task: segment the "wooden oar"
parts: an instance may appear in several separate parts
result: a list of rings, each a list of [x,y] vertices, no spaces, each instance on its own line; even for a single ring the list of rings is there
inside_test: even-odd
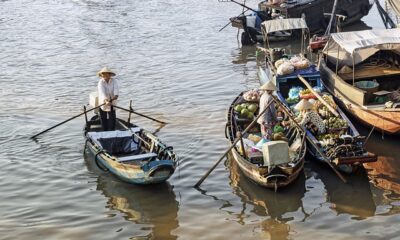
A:
[[[44,130],[37,134],[29,138],[34,139],[36,138],[36,137],[53,129],[57,127],[74,119],[82,115],[101,107],[102,106],[106,104],[102,104],[98,106],[91,109],[85,111],[64,121],[49,128],[45,130]]]
[[[347,183],[347,181],[339,171],[338,171],[321,151],[317,145],[314,142],[307,134],[307,131],[298,124],[295,120],[291,113],[290,114],[286,107],[286,106],[279,102],[275,96],[273,96],[274,100],[283,108],[281,108],[289,117],[295,124],[298,127],[304,132],[308,141],[316,150],[321,157],[332,169],[341,180],[345,183]]]
[[[220,32],[224,29],[230,24],[232,23],[231,19],[225,26],[221,28],[218,32]],[[244,11],[239,15],[234,18],[236,18],[240,17],[242,15],[250,9],[248,9]]]
[[[136,112],[132,110],[127,109],[122,107],[116,106],[114,104],[114,107],[125,111],[133,113],[140,116],[151,120],[162,124],[167,124],[167,123],[153,118],[140,113]]]
[[[125,129],[130,131],[132,135],[134,135],[143,142],[149,147],[151,147],[151,145],[137,134],[134,132],[133,132],[131,128],[126,125],[122,122],[118,120],[119,124],[125,128]]]
[[[236,139],[232,144],[225,152],[216,162],[203,176],[194,186],[197,189],[208,176],[217,166],[225,157],[230,151],[233,147],[235,147],[237,143],[241,138],[236,138]],[[260,117],[266,112],[269,107],[274,101],[272,101],[268,103],[264,110],[260,113],[258,115],[247,127],[241,134],[239,131],[239,135],[243,135],[249,131]],[[243,152],[245,152],[245,149],[243,149]]]
[[[336,117],[339,117],[339,113],[323,99],[311,86],[301,75],[298,75],[298,77],[312,93],[327,107]]]

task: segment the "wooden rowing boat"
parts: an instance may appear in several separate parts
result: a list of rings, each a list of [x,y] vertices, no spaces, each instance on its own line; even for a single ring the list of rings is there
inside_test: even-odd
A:
[[[99,116],[95,114],[86,124],[84,128],[84,134],[86,138],[87,149],[94,155],[94,160],[98,167],[113,174],[125,182],[137,184],[150,184],[164,182],[174,173],[178,159],[174,152],[172,147],[168,147],[163,143],[153,134],[133,124],[118,118],[115,131],[102,131]]]
[[[282,164],[268,166],[263,157],[263,153],[259,152],[249,155],[236,146],[232,150],[232,154],[233,158],[243,173],[247,177],[257,184],[269,188],[277,189],[288,185],[296,179],[302,171],[304,166],[304,158],[306,151],[305,136],[303,132],[295,127],[284,133],[289,140],[288,144],[291,148],[290,161]],[[237,134],[245,129],[252,120],[240,120],[237,116],[237,114],[234,109],[235,105],[247,102],[243,97],[244,92],[243,92],[236,97],[232,104],[231,104],[227,114],[226,135],[231,144],[235,141]],[[253,134],[259,134],[260,130],[258,126],[252,130]],[[249,137],[248,132],[242,137],[245,138]]]

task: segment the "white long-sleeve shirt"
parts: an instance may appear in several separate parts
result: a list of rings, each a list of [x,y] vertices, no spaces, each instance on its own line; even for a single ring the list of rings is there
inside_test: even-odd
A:
[[[102,78],[101,78],[98,83],[98,88],[99,104],[104,104],[106,99],[109,100],[114,97],[114,96],[119,95],[119,89],[118,84],[116,80],[111,78],[108,83]],[[105,106],[105,105],[100,108],[104,111],[110,111],[111,109],[111,107],[109,106]]]
[[[269,124],[276,122],[276,114],[275,105],[276,104],[272,103],[271,104],[264,114],[264,115],[260,117],[257,121],[260,124],[264,124],[262,123]],[[264,92],[261,97],[260,99],[259,106],[259,112],[261,113],[273,99],[271,95],[270,95],[266,92]]]

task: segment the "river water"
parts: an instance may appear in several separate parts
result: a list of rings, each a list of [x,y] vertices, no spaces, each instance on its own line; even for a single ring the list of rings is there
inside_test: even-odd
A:
[[[374,132],[367,148],[380,155],[380,161],[350,177],[350,183],[345,185],[326,167],[308,161],[304,174],[292,186],[277,193],[258,187],[244,178],[230,159],[220,166],[204,181],[201,192],[191,187],[229,146],[224,136],[225,114],[230,103],[240,91],[258,86],[257,68],[262,62],[262,57],[257,57],[253,47],[241,48],[236,39],[236,30],[230,27],[218,33],[229,17],[240,14],[241,6],[213,1],[175,0],[122,1],[92,0],[0,0],[0,62],[2,69],[0,103],[0,144],[4,151],[0,156],[0,239],[327,239],[399,239],[400,186],[399,139]],[[97,83],[96,72],[105,65],[115,69],[120,85],[120,105],[126,106],[131,98],[136,110],[167,122],[165,127],[138,117],[133,119],[143,127],[157,132],[163,141],[173,146],[181,159],[179,168],[167,184],[145,187],[128,185],[93,166],[93,157],[83,153],[84,141],[82,134],[83,118],[74,120],[42,136],[35,142],[28,137],[80,112]],[[375,10],[358,27],[383,27]],[[363,133],[368,134],[368,130],[360,128]],[[126,114],[117,112],[123,119]]]

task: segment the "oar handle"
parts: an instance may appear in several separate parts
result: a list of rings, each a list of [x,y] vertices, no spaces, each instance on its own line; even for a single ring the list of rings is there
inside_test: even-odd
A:
[[[106,104],[102,104],[98,106],[85,111],[64,121],[53,126],[45,130],[44,130],[37,134],[29,138],[34,139],[36,138],[36,137],[49,131],[59,126],[76,118],[82,115],[101,107],[102,106]]]
[[[133,113],[140,116],[151,120],[162,124],[166,124],[166,122],[161,121],[145,115],[134,111],[132,110],[127,109],[119,106],[114,105],[114,107],[125,111]]]
[[[217,166],[224,158],[236,144],[240,139],[241,138],[236,138],[234,142],[231,145],[225,152],[217,162],[206,172],[203,176],[194,186],[194,188],[198,188],[202,183]],[[243,135],[249,131],[260,117],[267,111],[269,107],[275,100],[274,98],[274,100],[269,102],[263,111],[259,113],[257,117],[251,122],[241,134],[242,135]],[[245,151],[244,148],[243,151]]]
[[[330,105],[318,94],[304,78],[300,75],[298,75],[298,77],[303,83],[325,106],[337,117],[339,117],[339,113]]]

